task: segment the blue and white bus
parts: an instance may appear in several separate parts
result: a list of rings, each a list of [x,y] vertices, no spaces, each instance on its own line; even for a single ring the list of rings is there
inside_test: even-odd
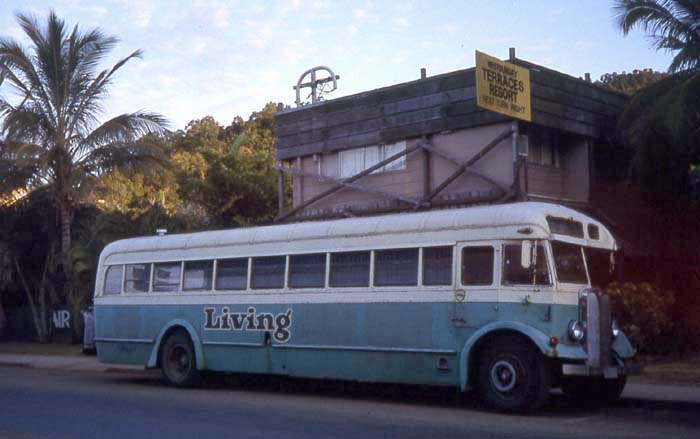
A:
[[[576,396],[618,398],[625,384],[625,362],[635,351],[611,318],[609,298],[595,286],[611,272],[616,242],[604,225],[574,210],[553,204],[525,202],[512,204],[128,239],[109,244],[100,255],[94,301],[96,325],[95,339],[99,361],[161,368],[166,381],[176,386],[194,386],[204,370],[348,380],[452,386],[465,390],[475,388],[489,406],[502,410],[528,410],[545,404],[551,387],[559,387]]]

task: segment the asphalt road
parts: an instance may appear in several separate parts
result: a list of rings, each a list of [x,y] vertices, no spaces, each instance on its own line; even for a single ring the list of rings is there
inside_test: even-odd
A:
[[[560,395],[554,395],[551,404],[535,416],[520,416],[491,413],[480,409],[477,404],[455,397],[455,393],[431,388],[343,383],[252,377],[210,377],[203,389],[187,390],[170,388],[161,383],[158,373],[144,372],[76,372],[0,366],[0,438],[42,439],[49,438],[63,439],[209,438],[451,438],[519,437],[536,438],[631,437],[700,438],[700,403],[627,398],[617,405],[605,407],[589,407],[573,404]]]

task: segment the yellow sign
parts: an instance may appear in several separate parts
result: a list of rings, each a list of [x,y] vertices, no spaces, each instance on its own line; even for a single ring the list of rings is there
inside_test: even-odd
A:
[[[477,105],[482,108],[516,118],[531,121],[530,84],[530,73],[528,69],[495,58],[476,50],[476,83]]]

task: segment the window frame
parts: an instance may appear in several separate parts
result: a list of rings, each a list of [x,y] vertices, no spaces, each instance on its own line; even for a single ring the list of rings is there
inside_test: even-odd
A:
[[[329,263],[329,252],[317,251],[319,252],[287,254],[287,258],[286,269],[287,273],[285,283],[285,289],[294,290],[326,289],[330,287],[328,285]],[[324,267],[323,272],[323,284],[320,286],[306,286],[300,287],[291,285],[292,269],[292,260],[294,257],[313,256],[315,255],[323,255],[323,263]]]
[[[125,282],[125,264],[113,264],[111,265],[106,265],[104,272],[104,276],[101,295],[104,296],[117,296],[125,294],[124,286]],[[115,293],[106,293],[107,280],[109,272],[113,267],[121,267],[121,273],[119,285],[119,292]]]
[[[211,291],[220,292],[235,292],[248,291],[252,288],[250,287],[251,277],[251,257],[247,256],[241,257],[224,257],[215,259],[213,284]],[[219,287],[218,283],[219,275],[219,266],[221,261],[226,261],[229,260],[245,260],[246,273],[245,274],[245,285],[241,288],[223,288]]]
[[[498,260],[499,250],[498,244],[490,241],[482,242],[470,242],[460,246],[457,250],[456,258],[458,259],[454,265],[453,263],[454,269],[453,277],[456,277],[461,288],[468,289],[481,289],[498,288],[499,284],[499,276],[498,272],[500,263]],[[464,250],[470,248],[483,248],[488,246],[492,251],[492,269],[491,284],[465,284],[463,276]]]
[[[396,247],[377,249],[372,249],[371,270],[372,270],[371,277],[371,287],[384,288],[388,288],[397,287],[401,288],[412,287],[417,287],[421,286],[420,270],[421,264],[421,247],[412,246],[408,247]],[[416,251],[416,276],[415,283],[407,284],[395,284],[377,285],[376,281],[377,269],[377,252],[404,251],[408,251],[410,250]]]
[[[364,288],[368,290],[374,288],[373,284],[374,280],[374,249],[351,249],[353,250],[337,251],[332,251],[328,252],[329,256],[328,267],[329,272],[328,277],[327,288],[332,289],[351,289]],[[332,284],[333,266],[333,255],[338,254],[347,254],[350,253],[365,253],[369,254],[367,284],[357,285],[351,285],[335,286]]]
[[[288,267],[289,257],[285,254],[282,255],[278,254],[266,255],[252,256],[248,258],[248,290],[285,290],[288,280]],[[282,285],[273,287],[265,286],[260,287],[253,285],[253,281],[254,259],[272,259],[274,258],[280,258],[283,260]]]
[[[216,270],[216,259],[194,259],[190,260],[185,260],[182,262],[181,279],[181,292],[194,292],[201,291],[210,292],[215,290]],[[195,288],[185,288],[185,279],[187,264],[190,263],[200,263],[202,262],[211,262],[212,274],[211,279],[211,286],[209,289]]]
[[[123,264],[124,268],[123,280],[122,287],[122,291],[124,294],[139,295],[150,294],[154,291],[152,290],[153,278],[153,262],[132,262]],[[126,286],[127,278],[127,267],[136,265],[141,265],[149,267],[149,274],[147,283],[148,287],[146,291],[128,291]]]
[[[421,246],[419,258],[419,286],[423,288],[443,288],[455,286],[455,270],[456,254],[455,256],[456,247],[454,243],[452,244]],[[425,284],[425,278],[426,273],[425,268],[425,250],[433,248],[449,248],[451,254],[449,283],[445,284]]]
[[[182,292],[183,270],[183,260],[175,261],[169,260],[167,261],[160,261],[151,263],[151,279],[150,288],[149,292],[156,294],[176,294]],[[156,266],[163,264],[179,264],[179,280],[176,289],[172,291],[157,291],[155,287],[156,277]]]
[[[498,286],[505,288],[521,288],[523,287],[534,288],[538,290],[547,289],[551,289],[555,287],[554,269],[551,250],[548,240],[536,240],[536,245],[543,247],[547,259],[546,264],[548,273],[549,283],[545,284],[519,283],[506,283],[505,278],[505,274],[506,264],[503,262],[506,256],[505,247],[508,246],[520,246],[523,240],[514,240],[512,241],[504,241],[500,242],[500,268]]]

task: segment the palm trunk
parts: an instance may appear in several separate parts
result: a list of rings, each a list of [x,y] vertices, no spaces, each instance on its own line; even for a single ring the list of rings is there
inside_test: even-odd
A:
[[[62,253],[64,258],[66,258],[71,247],[71,229],[72,217],[71,210],[68,204],[67,200],[61,200],[60,213],[61,242],[61,247]]]

